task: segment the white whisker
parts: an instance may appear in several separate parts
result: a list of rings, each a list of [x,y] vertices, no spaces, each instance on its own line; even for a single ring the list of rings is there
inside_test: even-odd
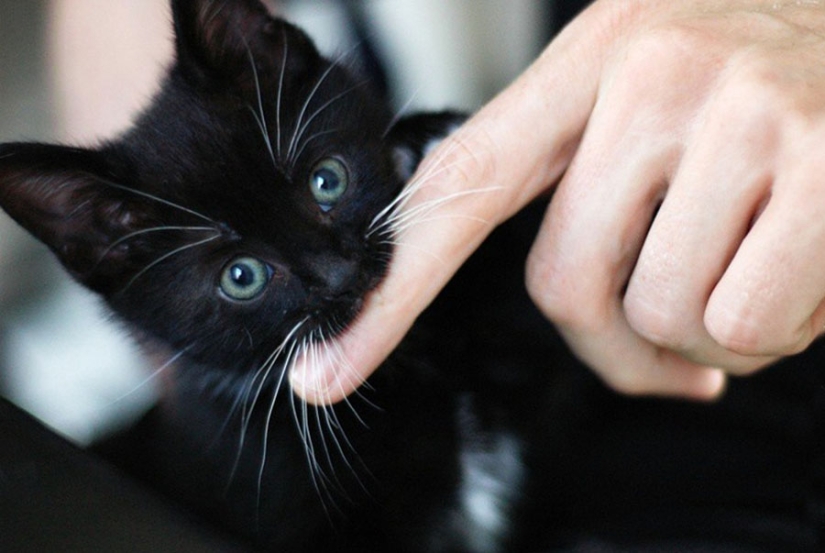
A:
[[[317,81],[304,102],[295,125],[287,152],[287,159],[293,159],[293,154],[298,148],[299,134],[305,129],[304,120],[308,109],[311,102],[320,89],[322,85],[331,73],[338,68],[339,64],[351,51],[342,52],[342,53],[333,60]],[[317,115],[317,110],[313,116]]]
[[[395,247],[399,247],[407,249],[413,249],[430,257],[441,265],[446,265],[446,260],[442,257],[427,249],[418,245],[412,244],[399,239],[391,238],[381,240],[380,244],[387,244]]]
[[[332,405],[325,409],[329,431],[341,458],[346,465],[359,487],[368,494],[372,494],[361,477],[362,473],[374,479],[376,479],[348,437],[336,411],[336,407]],[[324,339],[324,343],[327,355],[334,364],[349,367],[343,370],[354,370],[345,355],[340,345],[333,340]],[[361,426],[368,429],[368,425],[358,412],[349,397],[344,397],[343,402]],[[374,404],[364,397],[359,388],[353,395],[370,407],[379,410]],[[361,469],[356,468],[350,460],[347,450],[353,455]],[[330,329],[334,335],[335,331],[333,323],[329,323]],[[361,387],[370,387],[365,382]]]
[[[277,148],[278,158],[282,160],[282,120],[281,116],[282,102],[282,97],[284,86],[284,82],[286,67],[288,60],[288,36],[285,29],[282,28],[283,44],[284,42],[284,49],[280,71],[276,99],[276,128]]]
[[[248,425],[251,415],[273,368],[274,368],[285,349],[289,346],[291,351],[295,347],[293,339],[309,318],[305,317],[290,330],[282,342],[264,362],[256,373],[256,377],[253,382],[257,379],[258,374],[262,375],[259,381],[256,391],[249,404],[245,405],[244,416],[244,431]],[[287,372],[289,364],[285,363],[283,366],[282,377]]]
[[[254,409],[259,400],[260,396],[272,370],[285,350],[289,345],[289,349],[282,373],[276,385],[273,401],[277,396],[289,363],[289,358],[296,347],[294,336],[309,319],[305,318],[293,327],[281,343],[253,374],[248,383],[241,392],[233,405],[233,411],[237,410],[239,402],[242,406],[240,431],[238,439],[238,448],[228,481],[228,486],[232,482],[239,466],[241,456],[246,442],[246,438]],[[267,422],[265,432],[269,429],[269,416]],[[257,381],[257,388],[254,393],[252,391],[256,386]],[[268,415],[271,416],[271,407]],[[264,450],[264,458],[266,455],[266,450]]]
[[[336,95],[321,106],[304,122],[293,142],[293,146],[287,154],[287,163],[293,166],[299,157],[299,153],[305,148],[306,142],[298,148],[304,135],[311,124],[319,115],[336,102],[347,95],[363,84],[361,83],[351,87]],[[335,132],[333,131],[324,131],[327,132]],[[318,134],[313,136],[319,136]]]
[[[168,369],[191,348],[187,347],[177,353],[155,370],[148,376],[129,391],[114,399],[109,405],[109,407],[115,405],[137,392]]]
[[[394,218],[403,212],[413,196],[420,190],[426,187],[431,180],[452,168],[461,165],[465,160],[476,158],[475,154],[471,151],[467,156],[454,159],[448,164],[444,163],[459,147],[463,147],[463,142],[457,138],[445,138],[445,143],[435,151],[433,161],[428,163],[423,173],[417,176],[406,185],[395,199],[377,214],[371,222],[368,236],[382,227],[391,225]]]
[[[465,197],[500,191],[504,188],[497,186],[487,187],[461,191],[442,197],[424,202],[410,209],[393,212],[389,217],[373,228],[368,236],[377,233],[383,233],[400,234],[413,226],[426,222],[443,219],[462,219],[476,222],[487,225],[489,221],[478,217],[458,213],[440,216],[432,214],[444,205]]]
[[[313,140],[322,136],[335,133],[340,131],[340,129],[327,129],[329,130],[320,131],[312,135],[308,139],[304,140],[300,148],[293,158],[289,163],[293,165],[298,161],[306,148]]]
[[[338,368],[337,372],[339,376],[336,380],[339,387],[339,391],[343,391],[343,387],[340,377],[341,373],[349,375],[354,374],[355,370],[353,366],[346,356],[342,348],[339,343],[333,340],[327,343],[327,347],[335,357]],[[369,427],[354,407],[348,396],[345,396],[342,402],[349,408],[353,415],[360,424],[366,428]],[[369,406],[377,410],[380,409],[365,397],[358,389],[367,384],[364,382],[357,382],[358,386],[353,394]],[[350,378],[349,385],[355,383]]]
[[[249,108],[256,120],[261,131],[262,136],[274,167],[277,169],[277,163],[269,135],[263,103],[262,94],[258,72],[252,51],[245,39],[242,37],[249,59],[253,77],[257,99],[258,111],[257,116],[253,108]]]
[[[308,466],[311,481],[321,501],[325,511],[327,510],[326,504],[323,500],[323,496],[314,466],[314,456],[306,422],[307,419],[306,402],[298,400],[293,392],[291,395],[291,405],[293,413],[293,418],[300,438],[302,442]],[[308,338],[304,337],[301,342],[299,354],[295,359],[301,359],[303,363],[308,363],[309,349]],[[297,404],[300,403],[300,410]]]
[[[97,178],[98,181],[110,187],[143,197],[189,214],[206,221],[217,227],[218,223],[212,219],[198,212],[152,194],[138,190],[109,181]]]
[[[262,485],[268,453],[270,427],[272,418],[282,385],[283,385],[289,364],[285,364],[272,395],[268,411],[265,418],[265,422],[263,434],[262,453],[258,472],[257,485],[257,502],[259,508],[260,506]],[[287,355],[287,362],[295,351],[295,343],[292,344]]]
[[[115,248],[121,244],[139,236],[151,233],[170,231],[190,232],[200,232],[205,231],[220,232],[215,227],[207,226],[161,226],[159,227],[147,228],[136,231],[119,238],[109,245],[100,256],[100,261],[104,258]]]
[[[334,406],[330,406],[321,408],[324,415],[329,434],[332,439],[341,458],[360,485],[361,482],[356,471],[352,465],[337,434],[340,433],[341,437],[349,450],[357,455],[357,452],[348,438],[344,429],[339,420]],[[324,336],[322,331],[320,331],[322,343],[326,346],[324,350],[325,355],[330,359],[332,352],[328,347],[329,342]],[[359,416],[355,413],[359,421],[363,423]],[[330,465],[332,463],[330,458]]]
[[[428,182],[435,177],[440,174],[464,161],[465,157],[457,160],[452,163],[444,165],[444,160],[461,144],[457,141],[450,141],[448,145],[437,151],[438,155],[436,159],[428,165],[425,172],[408,183],[396,199],[383,209],[373,221],[373,225],[383,216],[389,213],[402,209],[408,202],[412,196]]]
[[[322,84],[335,67],[336,67],[334,63],[327,68],[316,83],[305,101],[299,114],[287,152],[287,159],[292,159],[292,153],[297,147],[297,142],[299,135],[299,133],[303,126],[303,121],[310,103]]]
[[[131,278],[119,293],[122,294],[131,287],[134,282],[147,272],[164,261],[187,250],[202,246],[215,240],[221,236],[221,232],[216,232],[215,235],[200,241],[182,246],[163,255],[156,259],[145,267]]]
[[[382,134],[382,139],[385,139],[393,128],[406,113],[420,91],[421,87],[418,87],[410,96],[404,104],[398,109],[385,130]]]
[[[437,205],[431,206],[419,213],[408,213],[395,222],[392,229],[396,234],[402,234],[407,231],[412,227],[425,223],[446,220],[460,220],[478,223],[482,225],[490,225],[490,220],[471,215],[459,214],[430,215],[431,212],[436,210],[441,204]],[[455,200],[457,197],[450,197],[448,198],[443,198],[444,202]]]

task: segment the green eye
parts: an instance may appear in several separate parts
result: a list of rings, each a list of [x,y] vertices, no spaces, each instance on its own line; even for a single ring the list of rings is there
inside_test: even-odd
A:
[[[309,181],[311,191],[316,201],[323,211],[329,211],[340,201],[347,189],[349,184],[349,178],[346,168],[342,162],[334,158],[327,158],[318,163],[313,169]]]
[[[222,292],[228,297],[234,300],[243,301],[251,300],[259,296],[267,286],[272,276],[272,269],[260,260],[250,257],[239,257],[226,266],[222,274],[220,285]]]

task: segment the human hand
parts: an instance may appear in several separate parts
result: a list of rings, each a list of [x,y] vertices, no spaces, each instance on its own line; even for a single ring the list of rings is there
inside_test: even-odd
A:
[[[745,375],[810,345],[825,323],[825,196],[819,178],[825,171],[825,158],[817,154],[825,135],[825,7],[816,1],[598,0],[554,40],[532,67],[428,157],[413,180],[423,182],[409,209],[440,198],[456,197],[442,205],[439,218],[405,230],[388,276],[368,300],[362,315],[335,345],[352,366],[299,363],[290,374],[294,389],[311,402],[332,403],[354,390],[395,347],[416,318],[492,228],[559,181],[527,265],[527,284],[535,302],[558,327],[576,353],[612,387],[622,392],[710,399],[722,392],[727,374]],[[497,192],[466,193],[499,185]]]

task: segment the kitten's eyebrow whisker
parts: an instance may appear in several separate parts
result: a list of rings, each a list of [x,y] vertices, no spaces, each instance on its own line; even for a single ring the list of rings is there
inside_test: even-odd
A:
[[[110,253],[115,248],[121,244],[131,239],[145,234],[168,231],[195,232],[209,231],[216,232],[220,232],[214,227],[183,226],[162,226],[143,229],[130,233],[117,239],[108,246],[101,255],[98,263]]]
[[[326,69],[315,85],[305,101],[299,114],[287,152],[287,159],[291,159],[293,150],[297,148],[297,141],[299,137],[299,133],[303,126],[303,120],[310,103],[322,84],[335,67],[334,62]]]
[[[282,159],[282,121],[281,117],[282,101],[282,95],[284,87],[284,83],[287,61],[288,63],[288,36],[285,29],[282,26],[282,34],[284,49],[279,77],[277,94],[276,99],[276,128],[277,148],[278,158]]]
[[[293,159],[288,162],[289,164],[294,165],[300,158],[305,149],[307,145],[315,139],[325,135],[332,134],[340,131],[340,129],[328,129],[314,134],[305,140],[303,142],[301,147],[295,155]]]
[[[298,143],[301,135],[305,130],[304,118],[311,102],[320,89],[322,85],[331,73],[338,68],[340,63],[354,48],[348,51],[343,52],[336,57],[322,74],[307,97],[300,111],[287,152],[287,159],[292,159],[294,151],[298,148]],[[314,118],[318,111],[316,110],[312,117]]]
[[[355,85],[338,94],[326,102],[310,115],[304,123],[291,145],[290,149],[287,153],[287,164],[292,166],[296,162],[299,156],[299,152],[305,148],[306,141],[298,149],[304,135],[311,124],[319,115],[339,100],[365,84],[363,82]],[[335,132],[333,129],[324,132]]]
[[[152,200],[189,214],[206,221],[218,228],[219,223],[212,219],[204,215],[193,210],[157,196],[103,179],[97,178],[98,181],[108,186]]]
[[[277,163],[269,135],[263,103],[262,94],[258,72],[254,56],[245,37],[241,36],[249,59],[250,66],[252,71],[257,99],[258,109],[258,115],[255,114],[255,110],[250,105],[250,109],[255,117],[262,134],[265,144],[273,164],[277,170]],[[280,149],[280,137],[278,140],[278,146]]]
[[[203,240],[177,248],[161,256],[153,261],[132,277],[127,283],[124,288],[120,290],[119,294],[123,293],[131,287],[134,282],[151,269],[166,260],[178,254],[190,249],[204,245],[215,240],[221,236],[221,232],[216,232],[215,235]]]
[[[278,166],[276,158],[273,152],[267,132],[265,120],[263,122],[258,114],[252,106],[247,106],[247,107],[255,120],[256,123],[265,143],[266,148],[274,167]]]

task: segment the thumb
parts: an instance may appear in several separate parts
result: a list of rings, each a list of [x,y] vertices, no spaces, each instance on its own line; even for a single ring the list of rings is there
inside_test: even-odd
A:
[[[341,400],[358,388],[399,343],[417,318],[482,241],[497,226],[559,179],[571,159],[593,106],[602,63],[592,41],[571,40],[578,35],[603,39],[604,35],[591,28],[599,18],[588,16],[575,21],[545,51],[539,59],[516,81],[443,142],[424,160],[406,188],[412,192],[400,218],[404,221],[394,240],[398,244],[385,280],[367,297],[361,314],[344,333],[326,343],[322,354],[306,355],[296,361],[289,372],[293,391],[312,404],[331,404]]]

